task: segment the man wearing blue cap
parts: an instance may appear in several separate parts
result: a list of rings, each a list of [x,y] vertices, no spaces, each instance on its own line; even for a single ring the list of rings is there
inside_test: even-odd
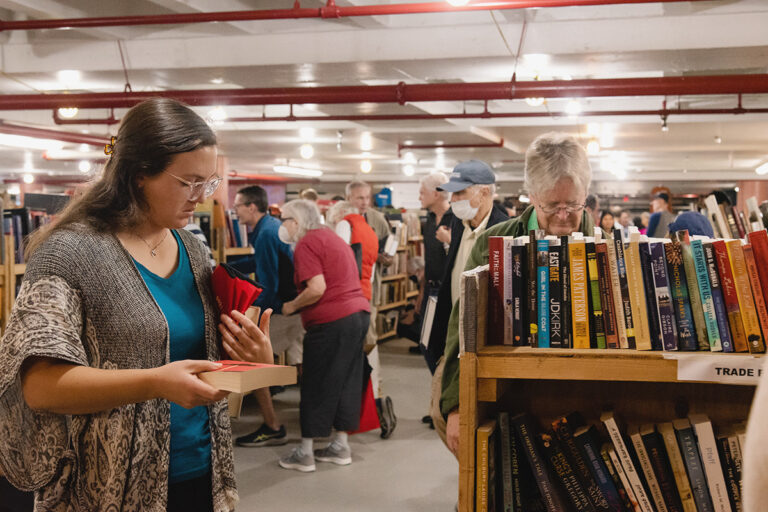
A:
[[[475,241],[486,229],[509,218],[503,208],[494,205],[493,200],[495,192],[495,175],[486,163],[476,160],[458,163],[448,181],[436,189],[451,193],[451,208],[455,216],[451,228],[451,241],[441,284],[439,289],[436,309],[428,346],[425,352],[425,358],[430,370],[434,374],[444,350],[449,318],[454,303],[458,300],[460,278]]]

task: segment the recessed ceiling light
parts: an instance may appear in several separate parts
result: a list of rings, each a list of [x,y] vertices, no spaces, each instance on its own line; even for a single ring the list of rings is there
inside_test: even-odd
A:
[[[57,72],[57,77],[60,83],[66,87],[70,87],[79,84],[81,80],[81,75],[80,71],[76,70],[61,70]]]
[[[362,162],[361,160],[360,168],[361,172],[365,173],[366,174],[371,172],[372,170],[372,164],[370,160],[363,160]]]
[[[59,108],[58,111],[59,116],[69,119],[76,117],[78,113],[78,109],[77,107],[73,107],[65,108],[67,107],[63,108]]]
[[[362,132],[360,139],[360,149],[364,151],[368,151],[372,150],[373,143],[372,141],[372,137],[370,132]]]
[[[571,116],[576,116],[581,113],[582,109],[580,102],[577,100],[569,100],[565,108],[566,113]]]
[[[322,171],[313,169],[307,169],[290,166],[281,166],[277,165],[273,166],[273,170],[278,173],[283,174],[291,174],[303,176],[314,177],[319,177],[323,175]]]
[[[85,160],[81,160],[78,164],[78,170],[82,173],[86,173],[90,172],[91,168],[91,164],[89,161]]]
[[[210,80],[210,82],[214,84],[220,84],[224,83],[224,79],[221,77],[216,77]]]
[[[755,168],[755,172],[759,175],[763,175],[768,174],[768,162],[767,162]]]
[[[209,120],[214,123],[220,123],[227,119],[227,114],[223,107],[217,106],[210,110],[207,115]]]
[[[416,158],[413,152],[409,151],[405,153],[404,157],[404,161],[410,163],[416,163]]]
[[[29,173],[25,173],[22,178],[24,182],[24,183],[29,184],[33,183],[35,180],[34,176],[33,175]]]
[[[303,144],[300,148],[300,154],[303,159],[309,159],[313,157],[315,152],[313,146],[310,144]]]
[[[80,152],[89,152],[90,150],[90,145],[88,144],[82,143],[84,144],[80,144],[78,148]]]
[[[414,166],[412,165],[406,165],[403,167],[403,171],[404,175],[409,176],[413,176],[415,172]]]
[[[540,97],[533,97],[529,98],[524,99],[528,105],[533,107],[537,107],[543,105],[545,101],[545,99]]]
[[[598,141],[593,139],[588,142],[587,147],[587,151],[588,155],[592,155],[592,156],[596,155],[600,153],[600,145]]]

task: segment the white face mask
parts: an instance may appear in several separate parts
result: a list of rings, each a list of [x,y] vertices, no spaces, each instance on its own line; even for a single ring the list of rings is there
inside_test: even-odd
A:
[[[283,224],[279,228],[278,232],[278,236],[281,242],[282,242],[289,245],[293,243],[294,242],[293,238],[290,234],[287,229]]]
[[[455,216],[462,220],[473,220],[479,211],[479,207],[472,207],[468,198],[463,200],[457,201],[451,203],[451,208]]]

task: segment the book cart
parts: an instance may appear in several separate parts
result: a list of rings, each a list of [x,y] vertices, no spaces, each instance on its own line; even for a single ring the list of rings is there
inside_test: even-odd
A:
[[[612,409],[624,423],[644,423],[668,421],[692,413],[705,413],[714,424],[738,423],[747,420],[755,386],[726,384],[715,382],[678,380],[678,359],[665,357],[665,353],[619,349],[551,349],[485,345],[485,336],[479,330],[477,352],[463,352],[460,362],[459,512],[475,511],[475,452],[477,427],[483,420],[494,418],[499,411],[528,412],[542,424],[574,411],[581,411],[588,423],[599,424],[600,413]],[[736,358],[756,357],[748,354],[718,354],[717,357]],[[688,354],[681,357],[714,357],[708,353]]]

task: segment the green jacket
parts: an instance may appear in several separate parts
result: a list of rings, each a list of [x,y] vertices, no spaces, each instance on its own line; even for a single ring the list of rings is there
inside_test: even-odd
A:
[[[441,411],[444,417],[459,406],[459,334],[458,330],[459,320],[459,305],[457,301],[453,306],[449,321],[444,354],[445,364],[442,380],[442,391],[440,401]],[[534,210],[533,206],[529,206],[520,217],[514,218],[491,227],[479,236],[475,243],[467,261],[465,270],[470,270],[482,265],[488,264],[488,236],[521,236],[527,234],[529,220]],[[581,228],[586,236],[592,236],[594,229],[594,222],[585,210],[582,215]]]

